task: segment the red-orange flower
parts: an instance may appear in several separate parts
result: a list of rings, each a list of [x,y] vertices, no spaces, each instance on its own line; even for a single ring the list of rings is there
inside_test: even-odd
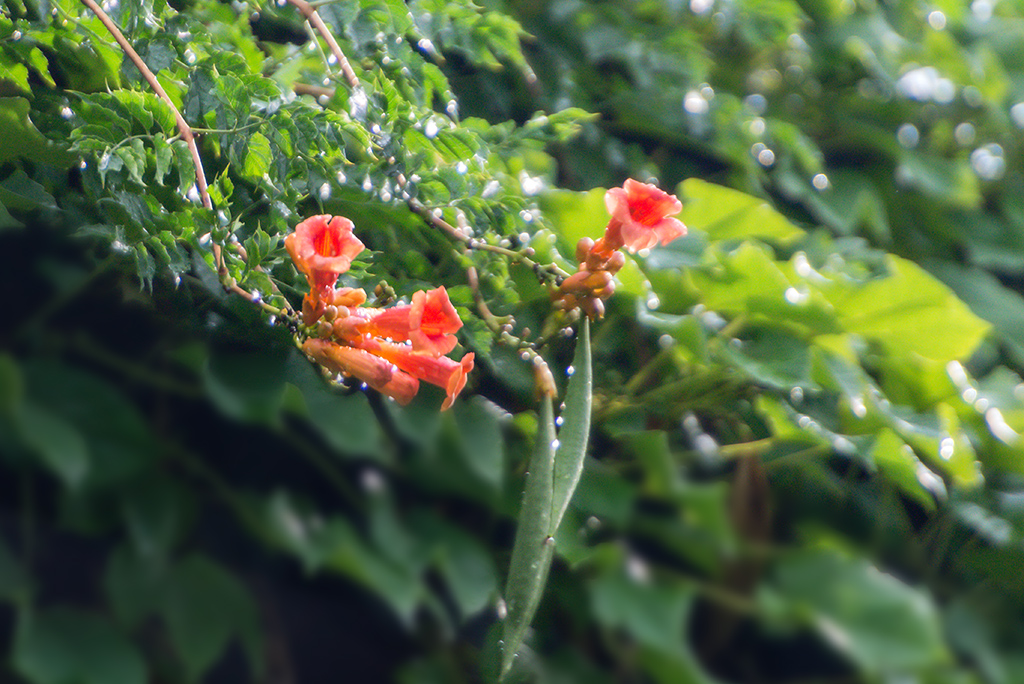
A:
[[[642,183],[628,178],[623,187],[609,189],[605,195],[606,206],[612,217],[598,251],[610,254],[613,250],[623,246],[632,252],[652,247],[659,242],[664,245],[676,238],[686,234],[686,226],[673,216],[682,210],[682,205],[675,195],[671,195],[650,184]]]
[[[401,370],[388,360],[363,350],[317,338],[309,338],[303,345],[303,351],[321,365],[334,372],[356,377],[384,395],[392,397],[401,405],[407,405],[418,392],[419,381],[412,375]]]
[[[392,307],[384,310],[372,309],[358,309],[355,315],[365,317],[367,321],[357,328],[360,332],[397,341],[411,341],[413,351],[430,353],[440,357],[452,351],[458,342],[454,335],[463,325],[443,286],[429,291],[419,291],[413,294],[411,304]]]
[[[467,353],[459,362],[444,356],[435,356],[430,353],[414,351],[410,345],[391,343],[370,338],[360,342],[360,347],[391,362],[400,369],[419,379],[440,387],[446,391],[447,396],[440,410],[447,410],[464,387],[468,373],[473,369],[475,354]]]
[[[313,296],[322,299],[336,283],[339,275],[347,271],[353,259],[364,249],[364,245],[353,233],[353,223],[343,216],[317,215],[309,218],[300,223],[293,232],[285,238],[285,245],[297,268],[306,275]]]

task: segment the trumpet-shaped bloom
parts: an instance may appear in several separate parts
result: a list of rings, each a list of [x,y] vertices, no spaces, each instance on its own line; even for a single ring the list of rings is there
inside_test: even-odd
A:
[[[392,307],[384,310],[368,309],[359,309],[356,315],[366,318],[365,323],[358,327],[359,331],[377,337],[411,342],[413,351],[429,353],[440,357],[452,351],[458,342],[454,335],[463,325],[443,286],[432,290],[414,292],[411,304]]]
[[[312,296],[323,300],[335,284],[339,276],[348,270],[353,259],[364,249],[364,245],[353,233],[353,223],[343,216],[317,215],[304,220],[285,239],[285,246],[298,269],[307,276]]]
[[[609,189],[605,195],[606,206],[612,217],[601,245],[602,250],[610,253],[622,245],[631,252],[652,247],[659,242],[664,245],[676,238],[686,234],[686,226],[673,216],[682,210],[682,205],[675,195],[671,195],[650,184],[642,183],[628,178],[623,187]]]
[[[447,410],[464,387],[468,373],[473,369],[475,354],[467,353],[459,362],[444,356],[436,356],[430,353],[414,351],[410,345],[392,343],[370,338],[361,342],[360,347],[391,362],[398,368],[421,380],[445,389],[447,396],[440,410]]]
[[[417,378],[401,370],[388,360],[364,350],[317,338],[309,338],[303,345],[303,351],[321,365],[334,372],[356,377],[384,395],[392,397],[401,405],[407,405],[418,392],[419,384]]]

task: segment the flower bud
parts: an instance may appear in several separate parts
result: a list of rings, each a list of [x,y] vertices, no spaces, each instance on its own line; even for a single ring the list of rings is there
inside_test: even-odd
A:
[[[575,257],[576,255],[577,262],[582,263],[586,260],[595,243],[594,240],[588,237],[583,237],[578,242],[576,246]]]

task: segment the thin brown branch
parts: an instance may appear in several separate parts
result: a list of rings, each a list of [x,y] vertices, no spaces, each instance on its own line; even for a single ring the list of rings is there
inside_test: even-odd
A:
[[[154,91],[171,109],[181,136],[188,146],[193,160],[196,178],[196,186],[204,207],[212,210],[212,202],[209,195],[202,163],[194,137],[193,132],[175,105],[152,72],[124,36],[118,27],[94,0],[81,0],[85,5],[97,16],[114,38],[123,51],[138,69],[143,77]]]
[[[556,286],[569,275],[555,263],[543,265],[532,260],[529,255],[534,252],[529,248],[517,251],[472,238],[439,217],[414,198],[410,198],[406,203],[411,210],[433,226],[441,230],[468,248],[500,254],[508,258],[514,263],[521,263],[534,271],[542,279],[546,273]]]
[[[287,0],[297,8],[310,24],[324,39],[338,63],[346,80],[351,88],[358,88],[359,80],[337,42],[315,8],[304,0]]]

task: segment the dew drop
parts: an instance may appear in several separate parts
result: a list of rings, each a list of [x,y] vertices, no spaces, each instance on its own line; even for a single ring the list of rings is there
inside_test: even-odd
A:
[[[928,14],[927,20],[929,25],[935,30],[941,30],[945,28],[946,24],[946,17],[942,11],[934,10]]]
[[[709,110],[709,103],[702,93],[696,90],[690,90],[685,95],[683,101],[683,107],[688,114],[695,115],[701,115],[706,114]]]
[[[827,176],[823,173],[817,173],[812,179],[812,185],[816,190],[823,191],[830,187],[830,182]]]
[[[920,139],[920,135],[917,127],[910,123],[904,123],[897,129],[897,140],[902,147],[909,149],[916,147]]]
[[[467,164],[463,161],[459,161],[455,167],[457,174],[463,175],[467,173],[468,169]]]
[[[941,458],[948,461],[952,458],[955,452],[955,443],[952,437],[946,436],[940,443],[939,453]]]
[[[555,439],[551,441],[550,446],[552,450],[557,450],[560,446],[560,441],[557,439]]]
[[[975,141],[976,135],[976,130],[973,124],[966,122],[962,122],[955,127],[954,132],[954,137],[957,143],[962,146],[966,146],[970,145]],[[1024,108],[1022,108],[1021,115],[1022,120],[1018,125],[1024,126]]]
[[[1020,102],[1010,107],[1010,114],[1013,121],[1019,128],[1024,128],[1024,102]]]
[[[765,167],[769,167],[773,165],[775,161],[775,153],[770,149],[765,148],[757,154],[757,159],[760,164]]]
[[[799,386],[793,387],[790,391],[790,398],[793,403],[798,404],[802,402],[804,398],[804,390]]]
[[[656,294],[650,294],[646,301],[646,305],[648,309],[657,309],[660,305],[660,300]]]
[[[367,175],[364,180],[362,184],[363,190],[367,192],[372,191],[373,187],[371,179],[369,175]]]
[[[326,201],[331,195],[331,188],[328,182],[324,182],[319,189],[319,196],[322,201]]]
[[[566,368],[565,374],[570,377],[574,375],[575,371],[575,367],[571,365]]]
[[[564,422],[564,418],[562,416],[558,416],[555,420],[555,424],[558,428],[562,426]]]
[[[12,32],[11,37],[14,41],[20,40],[23,34],[20,30],[16,30]]]
[[[858,418],[864,418],[867,414],[867,409],[863,397],[859,395],[856,395],[850,398],[850,407],[853,414]]]
[[[833,440],[832,445],[835,450],[840,453],[849,455],[856,451],[855,445],[847,437],[839,436]]]
[[[73,116],[73,112],[69,107],[65,106],[61,108],[60,113],[61,117],[66,120],[70,120]]]
[[[424,133],[428,138],[432,139],[438,135],[439,129],[437,123],[433,119],[429,119],[424,126]]]
[[[347,176],[344,172],[339,170],[336,176],[337,182],[341,185],[345,184],[347,180]]]

